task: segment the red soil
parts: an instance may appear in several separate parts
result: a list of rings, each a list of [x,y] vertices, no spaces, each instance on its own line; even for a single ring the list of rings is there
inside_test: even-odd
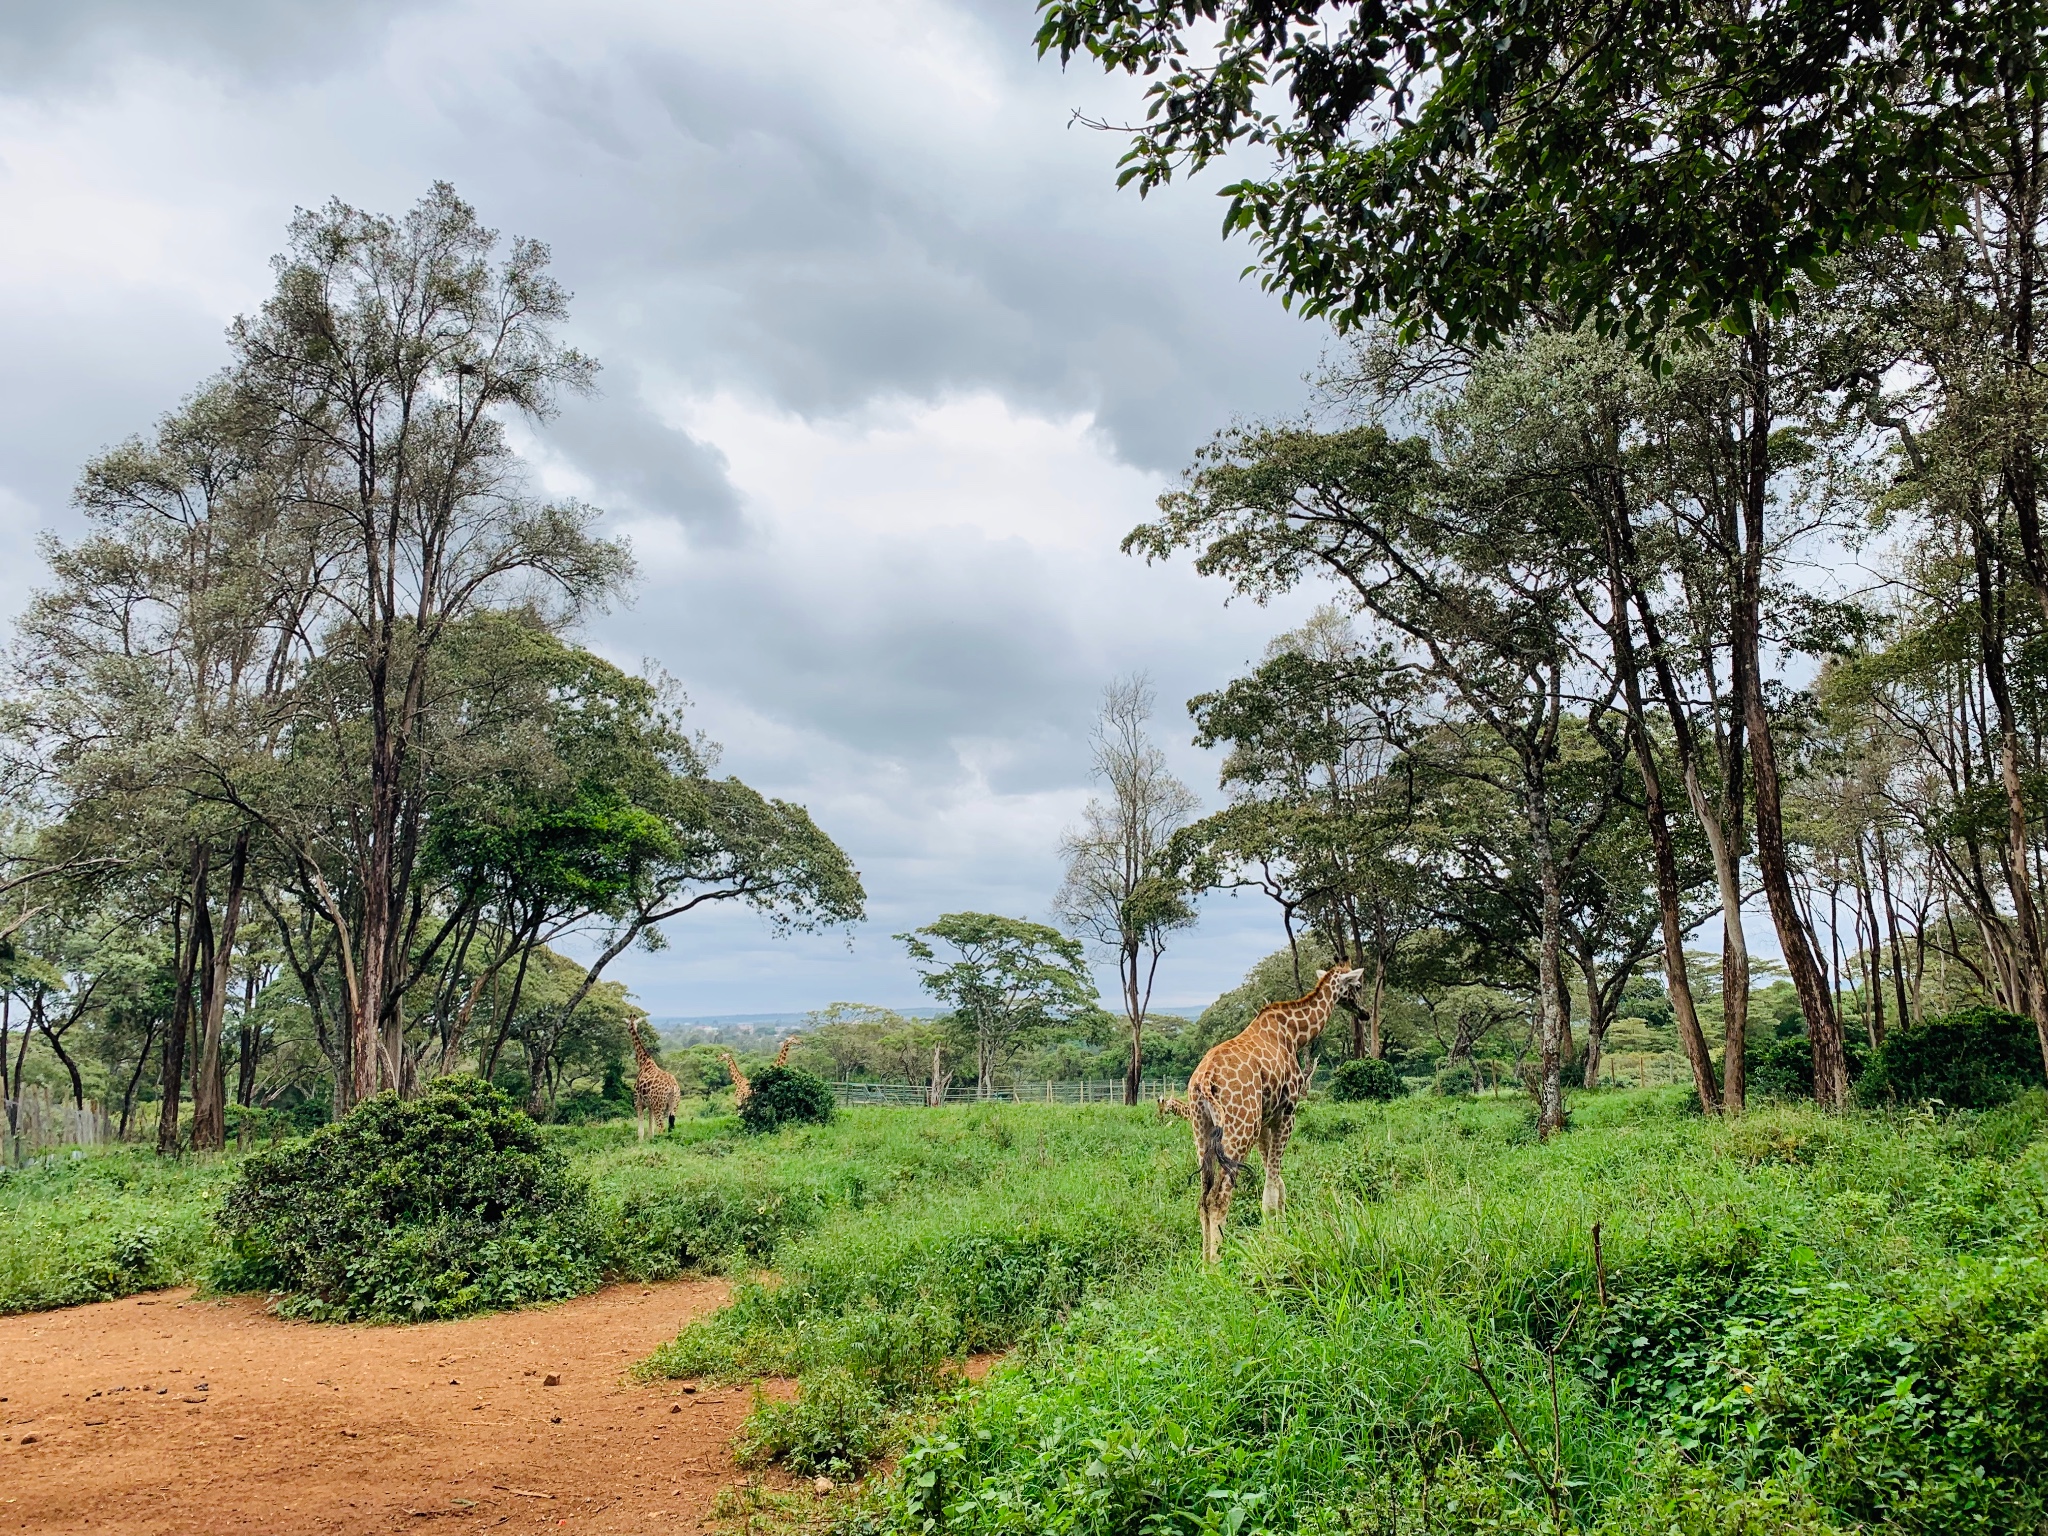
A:
[[[406,1327],[331,1326],[280,1321],[251,1299],[200,1300],[183,1291],[0,1320],[0,1533],[120,1530],[126,1536],[243,1532],[282,1535],[496,1527],[590,1533],[695,1532],[719,1490],[737,1480],[728,1443],[751,1408],[750,1389],[629,1381],[629,1365],[725,1300],[718,1281],[619,1286],[552,1308]]]

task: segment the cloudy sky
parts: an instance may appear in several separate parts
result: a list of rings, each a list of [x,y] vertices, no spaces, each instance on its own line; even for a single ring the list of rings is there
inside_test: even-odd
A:
[[[597,502],[634,545],[643,577],[637,602],[592,624],[589,641],[623,663],[655,662],[681,680],[731,772],[806,805],[863,870],[872,920],[855,935],[774,941],[746,916],[703,918],[617,970],[658,1015],[793,1011],[840,998],[909,1005],[919,996],[892,933],[968,907],[1042,918],[1058,879],[1055,843],[1087,798],[1087,729],[1104,682],[1147,670],[1162,697],[1157,729],[1184,776],[1213,801],[1214,764],[1188,744],[1184,699],[1229,677],[1303,611],[1233,606],[1185,568],[1147,568],[1116,549],[1200,441],[1229,420],[1295,411],[1327,339],[1238,278],[1247,254],[1219,240],[1218,178],[1143,201],[1112,186],[1118,140],[1068,124],[1073,111],[1129,116],[1136,89],[1036,60],[1030,0],[801,0],[771,8],[639,0],[69,0],[0,5],[0,599],[11,612],[37,579],[36,533],[73,528],[68,488],[86,455],[147,425],[225,358],[222,327],[260,301],[291,210],[331,198],[394,213],[445,177],[497,228],[546,240],[575,299],[574,339],[604,362],[603,388],[528,444],[543,483]],[[1281,938],[1269,908],[1223,898],[1168,960],[1162,997],[1204,1003]]]

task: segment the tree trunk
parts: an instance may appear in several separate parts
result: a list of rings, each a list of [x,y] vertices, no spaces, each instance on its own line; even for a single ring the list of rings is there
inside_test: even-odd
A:
[[[1743,542],[1738,581],[1732,595],[1731,638],[1741,680],[1741,709],[1749,742],[1754,794],[1758,873],[1790,976],[1807,1021],[1814,1068],[1816,1101],[1824,1108],[1839,1109],[1847,1104],[1847,1077],[1841,1024],[1791,885],[1782,814],[1782,787],[1763,687],[1760,622],[1761,588],[1771,471],[1769,441],[1773,410],[1770,388],[1772,362],[1767,324],[1760,319],[1744,343],[1744,372],[1746,399],[1743,502]]]
[[[1374,1059],[1384,1059],[1383,1016],[1386,970],[1385,957],[1375,954],[1375,971],[1369,1015],[1367,1020],[1368,1038],[1368,1054]]]
[[[11,1036],[11,1014],[12,988],[0,989],[0,1106],[4,1106],[7,1122],[8,1135],[14,1135],[18,1128],[16,1107],[18,1096],[14,1089],[8,1054]]]
[[[1607,541],[1611,616],[1610,643],[1622,685],[1630,743],[1644,788],[1646,821],[1652,846],[1667,987],[1702,1111],[1711,1116],[1720,1112],[1720,1091],[1697,1013],[1683,951],[1684,932],[1674,839],[1671,832],[1661,776],[1649,730],[1629,614],[1627,573],[1634,564],[1634,543],[1625,510],[1617,507],[1610,514]],[[1589,1023],[1589,1050],[1585,1081],[1587,1087],[1596,1086],[1599,1050]],[[1596,1023],[1601,1012],[1593,971],[1588,966],[1589,1012]]]
[[[1562,1022],[1561,985],[1562,903],[1560,883],[1551,842],[1546,799],[1538,789],[1531,817],[1541,899],[1539,969],[1540,1023],[1539,1033],[1538,1136],[1545,1140],[1563,1127],[1566,1119],[1562,1091]]]
[[[1883,990],[1883,945],[1861,832],[1856,837],[1856,883],[1862,909],[1859,913],[1859,927],[1867,922],[1868,938],[1864,970],[1867,1000],[1865,1008],[1866,1030],[1872,1050],[1881,1046],[1886,1031]]]
[[[386,1088],[397,1090],[400,1078],[398,1055],[387,1055],[383,1026],[391,977],[391,949],[395,924],[393,885],[400,787],[398,753],[387,695],[388,650],[371,672],[372,740],[370,759],[369,849],[361,871],[361,905],[360,976],[351,1017],[352,1102],[360,1102]]]
[[[1716,875],[1723,925],[1723,991],[1724,1055],[1720,1101],[1723,1115],[1739,1116],[1744,1110],[1746,1087],[1744,1059],[1750,968],[1742,922],[1739,852],[1731,837],[1731,828],[1714,806],[1699,777],[1697,743],[1652,606],[1631,572],[1626,572],[1672,727],[1688,801],[1707,840]],[[1731,750],[1726,775],[1726,797],[1735,834],[1740,830],[1740,754]],[[1683,951],[1676,958],[1683,973]],[[1692,997],[1687,972],[1686,995]],[[1667,979],[1670,974],[1670,958],[1666,957]],[[1739,730],[1739,715],[1731,737]]]
[[[1889,853],[1882,823],[1873,826],[1873,842],[1878,881],[1878,890],[1884,913],[1885,929],[1889,939],[1890,971],[1894,987],[1899,1027],[1905,1027],[1915,1019],[1910,1006],[1902,956],[1902,945],[1896,909],[1892,893]]]
[[[1582,935],[1576,946],[1576,959],[1585,981],[1588,997],[1587,1041],[1581,1081],[1588,1090],[1597,1086],[1605,1034],[1609,1023],[1597,972],[1597,961],[1590,944]]]
[[[146,1026],[145,1033],[135,1064],[122,1098],[118,1138],[126,1142],[132,1115],[134,1100],[142,1073],[145,1069],[155,1042],[158,1025],[156,1020],[151,1019]]]
[[[160,1084],[161,1099],[157,1144],[159,1156],[174,1155],[179,1149],[179,1118],[187,1039],[190,1030],[192,977],[198,954],[199,930],[207,909],[206,891],[208,851],[204,842],[194,842],[189,895],[191,916],[188,923],[176,922],[181,913],[173,915],[179,950],[175,960],[175,987],[171,1014],[165,1033]]]
[[[64,1048],[62,1041],[63,1030],[52,1030],[46,1019],[41,1022],[41,1032],[67,1072],[71,1083],[75,1107],[82,1112],[84,1104],[82,1078],[77,1064]]]
[[[1142,1035],[1145,1018],[1144,1002],[1140,995],[1139,970],[1139,945],[1127,941],[1121,953],[1120,971],[1123,975],[1127,1015],[1130,1028],[1130,1052],[1124,1087],[1124,1101],[1127,1107],[1139,1104],[1143,1068]]]
[[[238,1030],[237,1075],[236,1103],[246,1109],[254,1104],[255,1087],[261,1052],[261,1025],[255,1020],[254,1005],[258,991],[257,969],[252,965],[245,979],[244,1005]]]
[[[2048,1072],[2048,987],[2044,987],[2044,948],[2038,911],[2032,889],[2025,796],[2020,770],[2018,729],[2005,665],[2005,632],[2003,598],[1995,573],[1996,554],[1990,531],[1974,516],[1971,520],[1976,575],[1980,661],[1995,714],[2000,785],[2005,803],[2007,884],[2014,908],[2015,946],[2015,1012],[2023,1013],[2034,1021],[2044,1068]]]
[[[219,931],[202,984],[201,1035],[198,1065],[194,1080],[192,1142],[194,1150],[217,1151],[224,1148],[226,1083],[222,1046],[224,1015],[243,897],[250,834],[245,829],[238,833],[232,850],[228,884]]]

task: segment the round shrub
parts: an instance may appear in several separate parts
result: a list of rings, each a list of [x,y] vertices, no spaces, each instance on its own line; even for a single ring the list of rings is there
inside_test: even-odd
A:
[[[738,1111],[743,1126],[748,1132],[763,1133],[791,1123],[827,1123],[834,1117],[835,1099],[831,1086],[810,1071],[791,1067],[770,1067],[751,1079],[751,1092]]]
[[[1391,1065],[1383,1059],[1365,1057],[1347,1061],[1339,1065],[1332,1073],[1330,1091],[1332,1099],[1347,1102],[1388,1102],[1402,1096],[1405,1089],[1400,1077]]]
[[[1751,1033],[1744,1043],[1745,1094],[1752,1098],[1810,1099],[1813,1095],[1814,1076],[1809,1042],[1803,1034],[1769,1038]]]
[[[2035,1025],[2026,1018],[1994,1008],[1971,1006],[1892,1031],[1873,1055],[1855,1088],[1858,1102],[1868,1105],[1902,1102],[1937,1101],[1952,1108],[1990,1108],[2043,1081],[2043,1065]]]
[[[309,1137],[253,1156],[244,1163],[218,1214],[231,1248],[212,1278],[221,1289],[279,1292],[289,1315],[384,1321],[442,1318],[578,1295],[595,1288],[602,1276],[603,1232],[587,1187],[571,1175],[564,1155],[544,1145],[537,1126],[499,1091],[476,1077],[438,1080],[411,1102],[382,1094]]]
[[[1811,1099],[1815,1091],[1811,1041],[1804,1033],[1763,1037],[1753,1033],[1746,1038],[1744,1054],[1746,1095],[1752,1098]],[[1867,1048],[1853,1033],[1844,1039],[1845,1064],[1851,1085],[1856,1085],[1862,1074]]]
[[[1433,1092],[1446,1096],[1470,1096],[1478,1091],[1479,1081],[1476,1069],[1469,1061],[1462,1061],[1444,1067],[1437,1073]]]

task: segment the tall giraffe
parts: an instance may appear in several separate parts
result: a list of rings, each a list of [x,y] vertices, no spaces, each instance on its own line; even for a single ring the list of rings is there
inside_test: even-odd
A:
[[[1217,1261],[1236,1176],[1256,1140],[1264,1169],[1262,1209],[1276,1215],[1285,1205],[1280,1163],[1293,1127],[1294,1115],[1314,1072],[1302,1067],[1299,1053],[1321,1035],[1338,1000],[1358,993],[1365,974],[1341,960],[1320,975],[1316,987],[1300,999],[1267,1005],[1241,1033],[1210,1048],[1191,1077],[1186,1101],[1202,1176],[1200,1211],[1205,1262]]]
[[[783,1040],[772,1065],[776,1068],[782,1068],[786,1066],[791,1047],[802,1037],[798,1035],[793,1035]]]
[[[639,1035],[638,1023],[629,1025],[629,1035],[634,1049],[637,1067],[634,1091],[637,1138],[644,1140],[649,1133],[660,1134],[665,1120],[665,1128],[672,1132],[681,1097],[678,1081],[658,1065]]]
[[[736,1058],[730,1050],[720,1050],[719,1055],[726,1066],[735,1088],[735,1108],[745,1103],[751,1094],[752,1089],[750,1081],[742,1071]]]

